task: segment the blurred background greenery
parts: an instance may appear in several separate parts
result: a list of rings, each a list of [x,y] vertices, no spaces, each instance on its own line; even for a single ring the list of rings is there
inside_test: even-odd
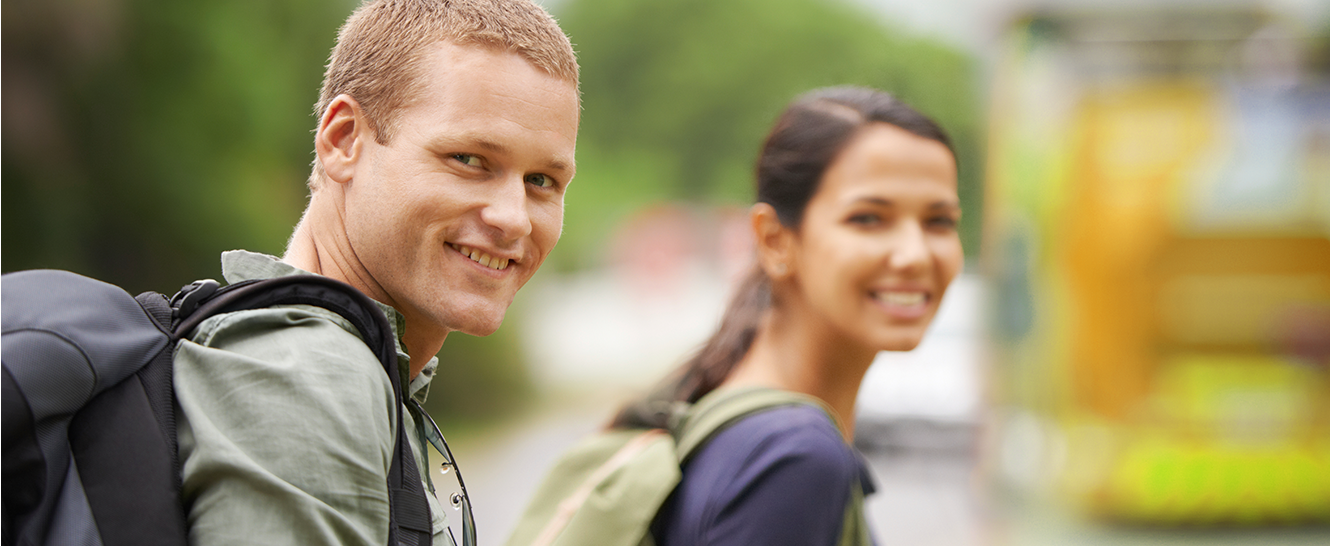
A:
[[[305,204],[314,104],[324,65],[338,27],[357,2],[316,0],[245,0],[187,3],[153,0],[7,0],[3,6],[3,256],[3,271],[60,267],[120,284],[130,291],[172,291],[194,278],[219,277],[218,253],[235,247],[279,255]],[[602,264],[608,236],[627,215],[657,201],[743,206],[751,201],[751,167],[764,134],[780,109],[799,92],[824,85],[859,84],[883,88],[939,120],[951,133],[959,151],[964,243],[970,251],[978,247],[981,169],[978,61],[954,47],[889,26],[857,5],[829,0],[676,0],[571,0],[546,3],[573,41],[581,62],[584,114],[578,146],[579,175],[568,193],[565,235],[545,268],[568,272]],[[440,356],[452,384],[468,385],[432,399],[431,413],[457,425],[498,417],[521,406],[532,391],[512,316],[490,338],[451,335]]]

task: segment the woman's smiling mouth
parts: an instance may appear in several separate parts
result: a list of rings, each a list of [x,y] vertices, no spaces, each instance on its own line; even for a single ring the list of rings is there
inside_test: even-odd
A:
[[[906,307],[910,306],[921,305],[926,301],[926,294],[921,291],[884,291],[873,293],[873,297],[878,300],[889,305]]]
[[[891,316],[904,319],[913,319],[921,317],[927,313],[929,297],[927,292],[916,290],[885,290],[870,292],[870,296]]]

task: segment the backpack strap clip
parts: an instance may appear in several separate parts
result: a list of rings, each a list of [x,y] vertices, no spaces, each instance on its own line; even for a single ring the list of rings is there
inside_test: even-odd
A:
[[[185,286],[171,298],[170,304],[174,311],[174,318],[180,318],[187,317],[195,311],[201,302],[216,293],[220,286],[216,280],[210,279],[202,279]]]

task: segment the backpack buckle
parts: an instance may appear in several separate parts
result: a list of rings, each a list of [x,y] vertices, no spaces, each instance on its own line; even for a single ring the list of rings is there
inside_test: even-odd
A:
[[[196,310],[200,303],[216,293],[220,286],[218,282],[212,279],[202,279],[185,286],[171,298],[170,303],[176,318],[182,318],[190,315]]]

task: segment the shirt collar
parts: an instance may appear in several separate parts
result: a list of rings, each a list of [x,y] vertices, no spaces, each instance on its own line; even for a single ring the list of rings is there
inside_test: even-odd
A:
[[[227,283],[232,284],[253,279],[264,279],[294,275],[309,275],[313,274],[282,261],[274,256],[242,250],[224,251],[221,256],[222,274]],[[399,369],[409,370],[410,359],[401,340],[405,327],[404,317],[396,309],[375,300],[375,304],[386,314],[396,342]],[[409,382],[407,395],[423,403],[428,394],[429,386],[438,365],[438,357],[431,357],[417,377]],[[403,377],[408,377],[407,372],[403,372]]]

